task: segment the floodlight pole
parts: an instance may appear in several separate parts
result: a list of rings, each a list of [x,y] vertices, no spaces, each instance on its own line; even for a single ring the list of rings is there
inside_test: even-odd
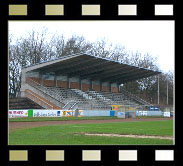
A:
[[[158,106],[159,104],[159,73],[158,75]]]
[[[167,81],[167,106],[168,104],[168,79]]]

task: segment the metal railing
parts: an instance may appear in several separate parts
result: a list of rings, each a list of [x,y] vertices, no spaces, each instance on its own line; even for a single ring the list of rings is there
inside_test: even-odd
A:
[[[65,108],[70,104],[73,102],[74,102],[74,100],[70,100],[69,103],[67,98],[71,98],[77,100],[77,99],[79,100],[77,96],[78,95],[73,93],[75,92],[68,89],[67,90],[65,89],[60,88],[58,89],[53,89],[53,87],[45,87],[30,78],[27,78],[27,83],[31,86],[32,86],[37,89],[41,91],[49,96],[54,99],[64,104],[63,108]],[[57,93],[60,92],[62,93]]]
[[[135,95],[125,90],[122,90],[122,93],[114,93],[116,94],[111,93],[97,92],[95,91],[90,93],[90,91],[86,92],[81,91],[83,90],[72,89],[68,89],[52,87],[45,87],[30,78],[27,78],[27,83],[32,86],[46,94],[52,98],[64,104],[64,107],[62,108],[65,108],[70,105],[74,102],[78,104],[85,105],[87,105],[92,108],[95,107],[100,107],[100,105],[103,105],[103,107],[109,108],[110,105],[121,104],[129,104],[130,100],[134,100],[140,102],[141,104],[148,105],[153,105]],[[136,103],[132,103],[130,104],[134,104]]]
[[[26,81],[28,84],[46,93],[48,90],[48,89],[37,82],[31,79],[32,78],[27,78]]]
[[[152,104],[137,96],[123,89],[120,90],[126,95],[132,98],[133,99],[134,99],[139,102],[144,104],[145,105],[151,105],[152,107]]]
[[[64,101],[62,100],[61,100],[57,98],[56,99],[54,94],[54,98],[49,92],[49,88],[43,86],[30,78],[27,78],[26,81],[29,85],[41,91],[53,99],[57,101],[63,103],[61,104],[66,104],[62,102]]]
[[[49,108],[53,109],[54,107],[45,101],[34,94],[30,91],[28,90],[25,91],[25,96],[37,103],[42,106],[47,109],[51,109]],[[44,103],[44,104],[40,104],[40,102]],[[44,106],[42,105],[46,104],[46,106]],[[35,98],[38,100],[33,99]]]
[[[70,110],[72,110],[77,103],[76,101],[69,109]]]

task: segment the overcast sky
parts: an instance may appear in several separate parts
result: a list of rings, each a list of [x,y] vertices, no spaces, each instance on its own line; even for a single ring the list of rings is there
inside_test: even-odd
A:
[[[32,29],[36,31],[42,31],[43,27],[47,28],[50,35],[54,34],[63,35],[68,38],[72,36],[73,34],[78,35],[84,36],[88,40],[94,42],[101,39],[105,39],[114,45],[119,44],[125,47],[128,51],[137,52],[137,51],[142,54],[148,53],[155,57],[157,57],[159,66],[162,71],[166,72],[170,71],[174,71],[174,21],[123,21],[118,21],[9,21],[9,30],[11,34],[12,34],[14,38],[23,37]]]

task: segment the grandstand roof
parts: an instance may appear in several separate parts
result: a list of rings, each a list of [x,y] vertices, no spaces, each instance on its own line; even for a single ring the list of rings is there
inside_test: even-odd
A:
[[[67,75],[70,77],[75,77],[77,76],[83,79],[99,80],[103,82],[108,82],[112,83],[115,82],[120,84],[139,79],[144,78],[155,75],[160,74],[160,72],[147,69],[130,65],[122,63],[108,59],[94,56],[90,55],[83,53],[85,54],[77,54],[66,56],[61,57],[61,58],[45,62],[44,62],[30,66],[28,66],[24,68],[25,72],[30,71],[38,71],[44,73],[54,72],[57,75]]]

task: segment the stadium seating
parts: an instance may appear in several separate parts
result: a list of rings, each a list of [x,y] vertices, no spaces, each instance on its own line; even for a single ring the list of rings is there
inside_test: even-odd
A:
[[[83,91],[79,89],[69,89],[58,87],[46,87],[37,83],[32,80],[31,81],[29,80],[28,84],[43,92],[48,95],[64,104],[63,109],[74,109],[78,108],[80,109],[95,110],[93,109],[102,110],[111,109],[112,104],[113,105],[129,105],[150,104],[143,100],[133,95],[126,91],[122,91],[122,93],[102,92],[98,92],[93,90],[87,91]]]

